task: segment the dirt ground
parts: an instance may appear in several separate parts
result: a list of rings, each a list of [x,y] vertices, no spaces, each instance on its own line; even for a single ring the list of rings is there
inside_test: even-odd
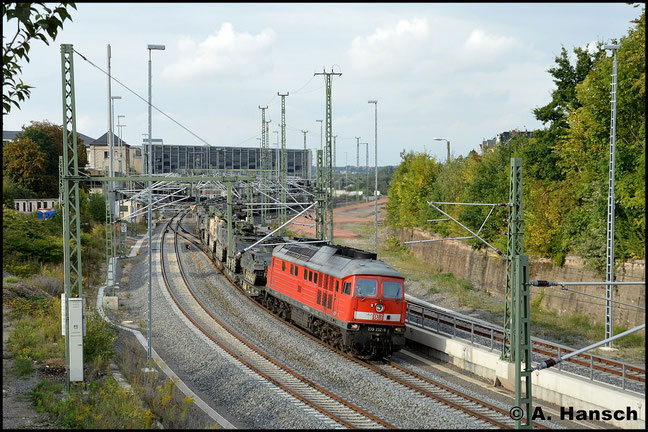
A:
[[[354,223],[375,222],[375,202],[361,202],[361,203],[335,208],[333,212],[334,228],[334,238],[355,238],[361,235],[343,228],[342,224]],[[304,216],[297,218],[294,222],[287,227],[292,231],[307,237],[315,237],[315,216],[314,211]],[[381,211],[387,201],[386,197],[378,199],[378,206],[379,210],[378,221],[380,225],[384,220],[384,211]],[[299,224],[310,224],[313,226],[299,225]]]
[[[41,379],[38,372],[25,379],[18,377],[14,371],[13,366],[14,362],[12,353],[8,349],[7,343],[9,335],[13,328],[9,314],[10,310],[3,305],[3,403],[2,408],[3,414],[2,429],[51,429],[55,428],[47,419],[45,414],[41,415],[36,412],[28,398],[28,394]]]

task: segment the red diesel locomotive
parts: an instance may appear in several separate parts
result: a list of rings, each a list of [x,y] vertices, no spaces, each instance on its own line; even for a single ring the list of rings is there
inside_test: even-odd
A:
[[[376,254],[342,246],[332,245],[317,246],[301,243],[287,243],[275,247],[267,273],[268,277],[265,292],[257,299],[275,313],[307,330],[329,344],[358,357],[375,358],[389,355],[401,349],[405,343],[405,318],[407,306],[404,296],[404,279],[402,275],[384,262],[377,260]]]

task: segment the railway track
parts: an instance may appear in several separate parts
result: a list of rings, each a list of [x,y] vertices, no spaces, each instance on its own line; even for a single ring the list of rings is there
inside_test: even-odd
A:
[[[421,326],[437,332],[442,331],[455,337],[466,339],[492,349],[499,343],[500,348],[503,338],[503,328],[480,320],[472,319],[408,299],[408,324]],[[562,370],[567,369],[571,372],[593,380],[602,381],[625,389],[629,389],[645,394],[645,368],[596,355],[582,353],[567,360],[556,369]],[[532,352],[537,357],[544,356],[551,357],[564,356],[576,350],[552,342],[532,337]],[[441,326],[445,326],[445,330],[440,330]]]
[[[463,411],[499,428],[515,428],[515,421],[511,419],[508,411],[479,399],[466,394],[456,389],[447,386],[390,361],[371,365],[377,369],[387,378],[400,383],[428,397],[439,400],[459,410]],[[534,422],[534,428],[549,429],[549,427]]]
[[[281,320],[281,321],[322,346],[334,351],[355,363],[374,372],[385,380],[387,385],[399,384],[413,391],[418,394],[444,404],[450,408],[458,411],[457,415],[464,415],[478,419],[487,427],[495,427],[504,429],[513,428],[516,423],[509,417],[509,411],[493,405],[436,381],[389,361],[383,362],[366,362],[334,348],[298,327]],[[180,225],[179,228],[194,239],[189,239],[186,235],[177,233],[198,247],[207,257],[211,259],[195,236]],[[244,294],[243,290],[223,272],[222,273],[234,287]],[[534,427],[545,429],[549,428],[535,422]],[[271,314],[273,313],[256,302],[253,303]]]
[[[204,334],[230,356],[254,372],[306,405],[316,410],[333,421],[332,427],[363,428],[395,428],[394,426],[324,389],[285,365],[281,364],[256,348],[212,314],[192,289],[184,273],[178,248],[177,229],[170,228],[170,220],[163,231],[160,250],[163,280],[170,295],[182,313]],[[177,267],[184,286],[174,290],[169,282],[165,265],[164,249],[166,229],[172,229],[175,233],[173,241]],[[219,329],[208,329],[206,324],[202,324],[193,315],[198,307],[201,309],[200,314],[207,314]]]

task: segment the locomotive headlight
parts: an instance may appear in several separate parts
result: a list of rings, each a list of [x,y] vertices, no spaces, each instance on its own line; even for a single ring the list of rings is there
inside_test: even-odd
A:
[[[380,313],[381,312],[384,310],[384,305],[380,303],[379,303],[377,304],[376,304],[375,308],[376,312]]]

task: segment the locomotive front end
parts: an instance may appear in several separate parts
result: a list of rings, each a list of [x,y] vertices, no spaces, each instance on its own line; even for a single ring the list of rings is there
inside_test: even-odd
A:
[[[403,287],[404,278],[371,275],[357,275],[345,284],[345,291],[352,295],[353,316],[347,326],[348,334],[348,343],[358,355],[376,358],[388,355],[401,349],[405,344],[405,316],[407,308]]]

